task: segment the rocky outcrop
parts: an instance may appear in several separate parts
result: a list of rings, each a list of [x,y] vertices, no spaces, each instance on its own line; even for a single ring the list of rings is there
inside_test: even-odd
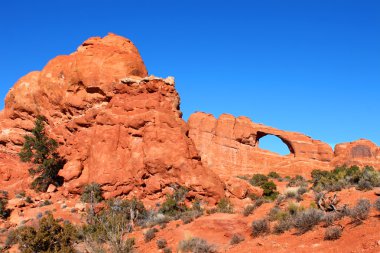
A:
[[[367,166],[365,165],[376,167],[374,168],[380,169],[380,148],[374,143],[368,140],[362,139],[353,142],[337,144],[334,150],[335,156],[332,162],[333,165],[336,166],[344,164],[348,165],[352,165]]]
[[[163,79],[148,75],[145,66],[135,46],[129,40],[113,34],[101,38],[91,38],[83,43],[74,54],[63,56],[59,56],[50,61],[41,72],[33,72],[21,78],[9,92],[5,101],[5,110],[0,113],[0,149],[4,155],[17,152],[22,144],[24,135],[33,128],[36,115],[44,115],[47,119],[47,128],[49,135],[60,143],[60,154],[66,158],[67,162],[60,174],[65,179],[64,188],[71,193],[79,192],[85,184],[92,182],[100,183],[107,196],[131,195],[154,198],[162,195],[162,191],[174,183],[184,185],[191,189],[190,194],[217,199],[224,194],[224,185],[216,174],[203,167],[192,141],[187,136],[188,126],[181,118],[178,94],[174,87],[174,78]],[[26,171],[15,167],[5,178],[17,177]]]
[[[299,133],[282,131],[277,129],[260,124],[254,123],[246,117],[240,117],[236,118],[231,115],[225,114],[216,119],[212,115],[198,112],[190,116],[188,123],[190,128],[189,135],[194,142],[204,164],[215,172],[220,175],[241,175],[257,173],[267,173],[271,171],[276,171],[281,174],[288,175],[300,174],[306,176],[314,169],[318,168],[323,169],[329,169],[329,162],[333,159],[334,155],[332,148],[327,144],[320,141],[314,140],[309,137]],[[267,135],[274,135],[281,139],[289,148],[290,154],[286,156],[282,156],[259,148],[258,144],[261,138]]]

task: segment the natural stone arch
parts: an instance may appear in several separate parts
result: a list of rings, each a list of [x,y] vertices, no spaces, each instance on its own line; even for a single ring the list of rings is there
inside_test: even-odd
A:
[[[268,135],[270,135],[274,136],[278,138],[288,147],[289,151],[289,155],[291,155],[295,156],[295,151],[290,141],[286,140],[286,139],[279,135],[258,131],[256,135],[256,145],[258,148],[260,140],[260,139]]]

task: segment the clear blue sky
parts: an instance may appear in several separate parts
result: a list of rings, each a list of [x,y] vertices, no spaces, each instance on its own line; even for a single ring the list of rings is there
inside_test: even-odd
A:
[[[367,137],[380,145],[380,0],[313,0],[191,1],[107,1],[103,0],[79,1],[14,1],[0,2],[0,84],[1,108],[3,108],[3,98],[18,78],[33,70],[41,70],[48,60],[59,54],[67,54],[74,51],[89,36],[104,36],[110,31],[129,38],[137,45],[150,74],[158,76],[175,76],[177,88],[181,96],[181,107],[185,119],[195,111],[204,111],[218,116],[223,112],[250,117],[253,121],[262,123],[282,129],[302,132],[331,144]]]

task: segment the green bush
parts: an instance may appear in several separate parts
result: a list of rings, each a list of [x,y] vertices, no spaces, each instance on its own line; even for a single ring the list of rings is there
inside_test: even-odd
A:
[[[337,191],[354,186],[359,190],[369,190],[375,187],[380,186],[380,172],[375,170],[371,167],[367,166],[361,169],[357,166],[353,166],[349,167],[345,166],[340,166],[331,171],[327,171],[315,170],[311,173],[313,185],[313,189],[318,192],[323,191]]]
[[[180,241],[178,246],[178,250],[181,252],[186,253],[190,252],[193,253],[215,253],[217,252],[215,246],[214,246],[210,244],[206,241],[204,239],[198,238],[195,238],[197,237],[186,240]]]
[[[251,181],[249,181],[251,185],[261,187],[263,190],[263,195],[266,199],[271,200],[272,200],[276,199],[279,194],[279,193],[275,184],[273,181],[269,181],[269,178],[266,176],[262,174],[254,174],[250,180]]]
[[[58,147],[58,143],[53,139],[47,137],[45,130],[45,122],[46,118],[42,116],[38,116],[36,119],[34,128],[32,130],[32,135],[28,135],[24,136],[25,141],[19,155],[22,162],[31,162],[37,166],[29,169],[30,176],[37,176],[31,184],[31,188],[37,191],[45,192],[50,184],[58,186],[63,183],[62,178],[58,176],[58,172],[62,169],[65,162],[56,151]]]
[[[72,244],[77,240],[78,236],[77,231],[74,226],[67,222],[62,225],[56,220],[55,220],[51,214],[49,214],[40,220],[37,229],[33,227],[27,226],[21,227],[14,231],[13,238],[13,242],[8,244],[17,243],[19,246],[19,250],[24,253],[45,252],[74,252]]]
[[[249,181],[251,185],[261,187],[264,183],[268,182],[268,177],[262,174],[254,174],[250,180]]]
[[[161,206],[159,212],[165,215],[167,215],[173,217],[177,217],[182,213],[188,210],[184,202],[188,191],[187,189],[181,186],[179,186],[172,195],[168,194],[165,201]]]
[[[96,183],[90,183],[92,184],[85,185],[84,188],[83,192],[81,196],[81,201],[85,203],[98,203],[104,200],[103,195],[102,197],[102,192],[100,184]]]
[[[270,178],[279,179],[280,177],[280,175],[276,172],[273,171],[269,173],[268,176]]]

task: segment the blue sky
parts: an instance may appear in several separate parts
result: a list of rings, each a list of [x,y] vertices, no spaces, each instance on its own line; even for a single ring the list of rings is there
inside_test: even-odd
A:
[[[176,76],[176,86],[181,96],[181,107],[185,119],[195,111],[204,111],[218,116],[222,113],[248,116],[254,121],[286,130],[301,132],[331,144],[365,138],[380,144],[380,13],[380,0],[329,0],[203,1],[104,1],[99,0],[83,1],[1,1],[0,6],[0,93],[1,99],[0,108],[4,107],[3,100],[7,92],[20,77],[33,70],[40,70],[55,55],[72,53],[89,36],[104,36],[110,31],[129,38],[137,45],[150,74],[158,76]],[[273,144],[272,148],[281,152],[279,145]]]

